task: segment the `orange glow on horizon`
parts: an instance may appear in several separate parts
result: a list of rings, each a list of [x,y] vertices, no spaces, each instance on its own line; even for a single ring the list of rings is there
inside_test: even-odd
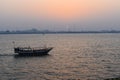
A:
[[[10,12],[18,12],[18,14],[28,15],[32,16],[41,17],[41,16],[43,17],[55,19],[66,20],[78,18],[89,17],[89,16],[98,14],[107,10],[111,8],[112,7],[111,5],[113,1],[111,0],[107,1],[109,0],[104,1],[106,0],[98,0],[100,1],[96,0],[19,0],[21,1],[16,0],[13,0],[9,1],[11,2],[7,1],[6,6]],[[120,2],[119,0],[118,3]],[[107,3],[109,2],[110,4]],[[115,4],[117,4],[116,2]],[[11,10],[10,8],[11,6]],[[12,10],[14,11],[11,11]]]
[[[76,18],[81,17],[79,18],[85,17],[92,14],[94,12],[98,10],[102,9],[104,8],[100,7],[99,2],[98,2],[95,4],[89,1],[75,0],[63,0],[65,1],[61,0],[46,0],[42,2],[40,1],[39,1],[34,2],[34,5],[32,1],[32,5],[26,5],[29,7],[26,9],[24,9],[28,12],[32,12],[27,14],[33,14],[38,16],[42,14],[42,16],[49,17],[49,18],[58,19],[67,20]]]

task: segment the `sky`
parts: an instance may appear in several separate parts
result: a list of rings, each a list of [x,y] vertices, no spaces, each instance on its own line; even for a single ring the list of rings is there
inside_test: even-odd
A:
[[[27,29],[36,28],[40,30],[74,30],[72,31],[83,30],[120,30],[120,0],[0,0],[0,30],[22,30]]]

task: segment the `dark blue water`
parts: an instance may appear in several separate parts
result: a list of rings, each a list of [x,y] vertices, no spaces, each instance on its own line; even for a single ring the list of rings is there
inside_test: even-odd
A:
[[[102,80],[108,78],[120,77],[120,34],[47,34],[43,36],[44,35],[38,34],[15,34],[11,35],[0,35],[0,80],[79,80],[77,79],[84,80]],[[13,51],[13,46],[12,42],[14,41],[16,42],[16,46],[31,46],[33,47],[46,46],[54,47],[54,49],[48,54],[51,54],[46,56],[30,57],[18,57],[14,56],[15,54]]]

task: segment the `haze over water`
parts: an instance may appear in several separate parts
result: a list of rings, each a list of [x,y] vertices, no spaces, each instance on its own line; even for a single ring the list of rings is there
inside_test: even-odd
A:
[[[36,28],[42,30],[67,30],[67,29],[75,31],[76,30],[116,30],[120,30],[120,1],[118,0],[0,0],[0,30],[23,30],[27,29]],[[69,27],[66,27],[67,26]]]
[[[15,32],[25,31],[29,31],[33,30],[33,33],[37,30],[40,31],[44,31],[48,32],[51,31],[55,32],[64,31],[115,31],[120,31],[120,0],[0,0],[0,32],[4,34],[0,34],[0,80],[78,80],[102,80],[108,78],[113,78],[120,77],[120,34],[103,34],[105,33],[99,34],[44,34],[46,35],[40,34],[16,34]],[[55,47],[50,53],[51,54],[46,56],[32,57],[16,57],[13,51],[13,41],[15,41],[17,46],[31,46],[33,47],[46,46]],[[10,35],[10,34],[3,35],[6,33],[9,33],[11,32],[15,33]]]
[[[85,80],[102,80],[107,78],[111,78],[120,77],[120,34],[49,34],[42,36],[44,35],[38,34],[14,34],[12,35],[0,35],[0,79],[3,80],[53,80],[78,80],[76,79]],[[16,46],[38,46],[43,45],[52,46],[55,48],[47,56],[31,57],[16,57],[14,56],[12,40],[16,42]]]

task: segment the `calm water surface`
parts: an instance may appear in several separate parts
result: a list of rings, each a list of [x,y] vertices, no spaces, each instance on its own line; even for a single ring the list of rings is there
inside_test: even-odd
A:
[[[47,34],[43,36],[44,35],[38,34],[13,34],[11,35],[0,35],[0,80],[102,80],[108,78],[120,77],[120,34]],[[46,56],[32,57],[16,57],[14,56],[12,40],[16,42],[16,46],[32,46],[34,47],[45,46],[45,45],[54,47],[54,49],[48,54],[51,54]]]

